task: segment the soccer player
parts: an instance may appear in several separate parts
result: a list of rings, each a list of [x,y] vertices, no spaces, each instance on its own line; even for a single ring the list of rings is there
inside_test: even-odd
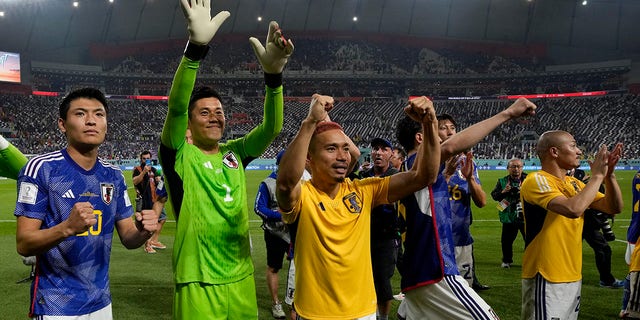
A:
[[[355,161],[350,154],[351,144],[339,124],[326,120],[328,112],[333,106],[333,97],[313,94],[308,115],[303,121],[296,136],[281,159],[280,166],[288,169],[279,171],[277,179],[277,199],[284,221],[288,223],[298,223],[294,256],[296,271],[294,304],[299,316],[303,319],[327,318],[354,319],[375,319],[376,298],[372,276],[370,245],[371,208],[395,201],[435,181],[439,160],[439,142],[437,136],[437,122],[433,105],[425,96],[411,100],[405,110],[414,119],[422,124],[424,135],[423,147],[415,167],[410,171],[382,178],[374,177],[352,181],[346,177],[349,172],[349,166]],[[313,177],[308,181],[300,181],[307,161]]]
[[[15,146],[10,143],[0,134],[0,175],[12,179],[17,179],[20,169],[27,163],[27,159]]]
[[[623,296],[622,307],[620,314],[620,319],[626,316],[631,317],[640,318],[640,294],[638,294],[638,286],[640,270],[640,254],[636,250],[637,244],[640,234],[640,170],[637,171],[632,181],[632,210],[631,221],[627,233],[627,239],[628,243],[625,258],[626,262],[631,266],[630,271],[625,280],[625,291]],[[634,301],[630,301],[632,290],[633,292]],[[631,279],[634,279],[633,287],[631,287]]]
[[[601,146],[594,159],[590,164],[592,176],[587,184],[573,177],[566,175],[567,171],[579,167],[582,153],[572,135],[566,131],[546,131],[540,136],[536,150],[541,162],[541,170],[528,175],[522,184],[521,195],[525,224],[525,251],[523,256],[522,279],[522,319],[577,319],[580,306],[582,255],[582,231],[584,222],[583,214],[588,207],[610,214],[617,214],[622,210],[623,204],[621,192],[615,177],[614,169],[622,153],[622,144],[617,144],[610,153],[605,145]],[[604,195],[597,191],[603,182],[606,190]]]
[[[112,319],[111,295],[109,288],[109,262],[113,235],[116,228],[122,244],[129,249],[138,248],[156,231],[158,216],[152,209],[135,213],[135,221],[130,218],[133,212],[123,174],[120,169],[98,158],[98,148],[104,142],[107,129],[107,103],[103,94],[98,89],[84,88],[69,93],[60,103],[58,127],[66,136],[67,148],[32,158],[21,171],[18,180],[18,194],[15,212],[17,219],[16,243],[18,253],[24,256],[37,255],[36,274],[31,289],[30,317],[41,319],[60,319],[56,316],[84,316],[97,319]]]
[[[404,254],[399,269],[401,276],[401,288],[406,295],[398,310],[399,317],[403,319],[493,319],[498,317],[488,304],[477,294],[459,274],[455,258],[455,247],[452,234],[452,221],[447,182],[444,176],[444,162],[451,157],[471,148],[501,124],[515,118],[535,114],[536,105],[524,98],[519,98],[510,107],[491,117],[473,125],[453,135],[441,144],[441,156],[442,164],[436,183],[400,200],[398,209],[402,223],[406,228],[404,235]],[[417,159],[417,150],[424,143],[423,131],[405,116],[397,125],[397,137],[399,142],[407,152],[408,156],[403,169],[410,167]]]
[[[177,221],[177,227],[173,253],[173,263],[175,290],[173,314],[175,319],[198,319],[206,316],[211,318],[256,319],[258,315],[253,264],[251,259],[249,235],[249,221],[244,168],[252,160],[260,156],[281,130],[283,121],[283,100],[282,71],[293,48],[292,41],[284,39],[276,22],[270,22],[265,49],[256,38],[251,38],[250,42],[263,69],[266,87],[263,122],[243,137],[223,143],[225,119],[221,96],[213,89],[205,87],[194,90],[196,75],[209,43],[222,23],[230,14],[224,10],[211,19],[210,1],[181,0],[190,35],[188,44],[174,77],[168,102],[169,108],[162,133],[159,156],[165,176],[165,181]],[[187,143],[185,138],[186,128],[190,128],[193,144]]]
[[[460,274],[475,291],[487,290],[491,287],[479,283],[475,270],[475,262],[473,252],[473,238],[470,232],[470,226],[472,222],[471,200],[479,208],[486,206],[486,195],[482,188],[476,167],[473,158],[471,151],[449,158],[445,163],[445,178],[448,184],[449,198],[452,215],[452,225],[453,239],[456,247],[455,251],[456,261]],[[440,114],[438,118],[438,131],[440,139],[444,142],[457,133],[457,124],[450,114]]]

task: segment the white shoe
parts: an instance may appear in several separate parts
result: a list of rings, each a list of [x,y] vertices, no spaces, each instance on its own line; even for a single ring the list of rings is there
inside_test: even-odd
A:
[[[509,263],[504,263],[504,261],[501,265],[502,268],[506,268],[506,269],[510,268],[511,264]]]
[[[272,306],[272,316],[276,319],[285,319],[286,317],[282,306],[281,303],[277,303],[273,305]]]

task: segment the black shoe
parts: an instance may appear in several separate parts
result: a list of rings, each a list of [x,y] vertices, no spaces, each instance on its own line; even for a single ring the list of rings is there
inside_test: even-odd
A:
[[[473,283],[472,288],[476,291],[482,291],[490,289],[490,286],[481,284],[479,283]]]

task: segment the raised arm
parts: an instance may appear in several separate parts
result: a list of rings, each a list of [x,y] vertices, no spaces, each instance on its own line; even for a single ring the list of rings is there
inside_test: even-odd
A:
[[[271,20],[264,47],[255,37],[250,37],[250,43],[257,58],[264,72],[266,94],[265,95],[263,122],[249,133],[246,137],[247,141],[246,146],[248,155],[256,157],[262,154],[277,135],[281,132],[283,124],[283,78],[282,73],[288,59],[294,50],[293,42],[284,38],[277,22]]]
[[[607,160],[607,173],[604,178],[605,190],[605,197],[591,204],[592,209],[593,208],[609,214],[617,214],[621,212],[624,206],[621,191],[614,172],[617,164],[622,154],[622,144],[618,143],[610,154]]]
[[[403,109],[412,119],[422,124],[423,140],[418,149],[415,162],[411,170],[395,174],[390,177],[388,199],[389,202],[394,202],[405,197],[410,194],[434,183],[437,179],[440,161],[440,140],[438,134],[438,123],[433,103],[425,96],[410,100],[408,105]]]
[[[27,162],[27,158],[14,146],[10,143],[0,134],[0,176],[4,176],[13,179],[17,179],[19,173],[22,168]]]
[[[457,133],[442,143],[441,149],[442,155],[441,159],[444,161],[454,155],[469,149],[475,145],[483,139],[496,128],[509,120],[523,116],[534,115],[537,106],[525,98],[518,98],[510,107],[489,118],[475,124]]]
[[[469,191],[472,199],[474,203],[478,208],[483,208],[486,204],[486,194],[482,188],[477,175],[477,170],[475,164],[473,160],[473,155],[470,151],[466,153],[466,157],[464,162],[461,168],[462,175],[466,178],[469,186]]]
[[[185,135],[188,124],[188,108],[190,96],[195,84],[197,71],[201,61],[209,50],[208,44],[211,40],[221,25],[231,14],[227,11],[222,11],[211,19],[210,0],[192,0],[190,5],[189,0],[181,0],[183,12],[188,23],[189,37],[188,43],[173,80],[170,92],[168,104],[169,108],[162,132],[161,139],[162,144],[171,149],[177,149],[185,140]]]
[[[303,121],[296,136],[283,155],[279,165],[280,168],[286,168],[286,170],[280,170],[277,177],[277,192],[276,197],[278,201],[279,208],[284,212],[289,212],[300,199],[301,185],[300,181],[305,168],[309,146],[314,131],[318,122],[325,120],[329,111],[333,106],[334,101],[332,97],[313,94],[308,115]]]
[[[617,162],[615,158],[610,156],[606,146],[602,145],[592,162],[590,162],[592,176],[589,181],[581,191],[575,196],[568,198],[564,196],[557,197],[550,201],[548,205],[548,209],[570,218],[577,218],[583,215],[588,206],[609,214],[616,214],[621,212],[623,204],[620,188],[615,181],[615,177],[612,173],[608,173],[609,165],[609,160],[611,160],[611,171]],[[593,202],[598,193],[599,187],[604,181],[605,185],[605,197]],[[617,145],[615,151],[618,147]]]

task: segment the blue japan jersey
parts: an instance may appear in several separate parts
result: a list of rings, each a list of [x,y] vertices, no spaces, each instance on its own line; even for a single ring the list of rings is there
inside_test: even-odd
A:
[[[426,285],[439,282],[446,275],[459,275],[455,259],[455,246],[453,242],[451,226],[451,211],[449,203],[448,187],[442,171],[445,167],[441,166],[439,175],[435,184],[400,200],[398,208],[401,220],[406,229],[403,235],[404,252],[402,264],[398,267],[401,275],[401,287],[404,292]],[[415,153],[404,162],[403,168],[410,168],[415,160]]]
[[[469,227],[471,224],[471,194],[470,194],[468,181],[464,178],[458,165],[458,167],[455,172],[450,178],[448,183],[449,197],[452,215],[452,225],[453,239],[456,246],[464,246],[471,245],[474,241],[470,232]],[[478,184],[480,183],[476,167],[474,167],[473,177]]]
[[[18,196],[14,215],[18,217],[22,216],[43,221],[40,229],[47,229],[59,224],[67,219],[74,204],[78,202],[91,202],[98,222],[86,232],[66,238],[46,252],[37,256],[36,275],[31,288],[31,301],[30,316],[43,315],[66,316],[87,314],[99,310],[111,303],[108,274],[111,248],[115,222],[130,217],[133,212],[123,175],[120,169],[99,159],[91,170],[84,170],[73,161],[65,150],[61,150],[32,158],[21,171],[18,180]]]
[[[640,236],[640,169],[635,175],[632,181],[632,204],[631,206],[632,210],[631,217],[631,221],[627,233],[627,241],[630,243],[635,244]]]

